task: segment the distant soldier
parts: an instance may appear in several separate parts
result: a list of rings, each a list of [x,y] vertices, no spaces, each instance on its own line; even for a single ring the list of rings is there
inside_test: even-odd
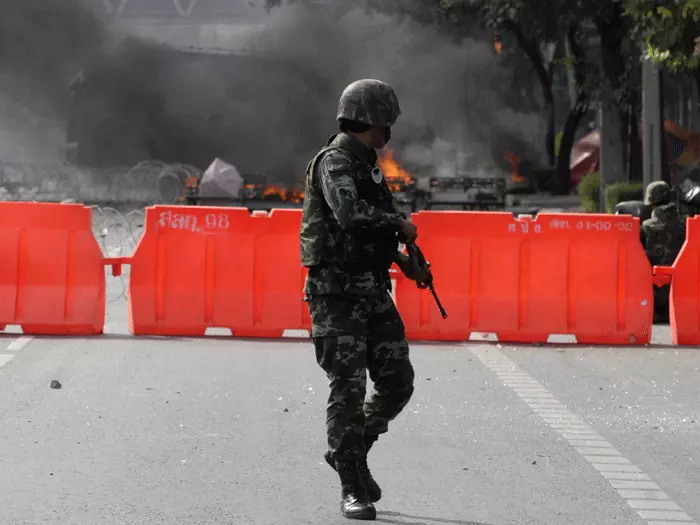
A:
[[[398,251],[399,242],[413,242],[418,235],[415,226],[395,208],[392,195],[377,162],[376,149],[383,148],[390,138],[391,127],[401,113],[396,95],[390,86],[378,80],[364,79],[350,84],[341,94],[337,117],[340,129],[315,156],[307,168],[304,205],[300,236],[301,262],[309,270],[304,292],[312,320],[312,335],[317,362],[329,379],[330,393],[326,413],[328,450],[324,458],[338,473],[342,489],[341,511],[347,518],[375,520],[376,512],[373,503],[381,498],[381,490],[369,471],[366,455],[372,445],[409,402],[414,390],[414,375],[403,323],[391,297],[390,267],[395,262],[407,277],[419,281],[426,279],[425,271],[415,276],[408,257]],[[367,371],[374,384],[373,391],[365,402]]]
[[[685,219],[680,216],[677,206],[672,201],[671,189],[665,181],[655,181],[648,185],[644,202],[651,207],[651,218],[644,220],[641,226],[641,240],[648,258],[652,266],[672,266],[685,241]],[[669,298],[670,286],[666,285],[662,287],[654,287],[654,322],[668,322],[669,312]]]

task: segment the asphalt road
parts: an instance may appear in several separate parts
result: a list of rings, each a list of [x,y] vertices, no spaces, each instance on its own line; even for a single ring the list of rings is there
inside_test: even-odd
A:
[[[324,463],[326,381],[316,364],[308,340],[254,341],[210,337],[203,339],[132,338],[128,334],[122,281],[110,278],[108,296],[107,334],[98,338],[34,338],[5,333],[0,340],[0,458],[0,524],[141,525],[337,524],[349,522],[339,514],[340,490],[336,474]],[[700,350],[668,348],[668,329],[657,328],[652,346],[631,349],[554,344],[531,348],[482,343],[411,346],[417,376],[415,398],[370,453],[370,466],[385,495],[377,505],[379,523],[433,525],[622,525],[700,523]],[[61,389],[49,388],[53,379],[61,382]]]

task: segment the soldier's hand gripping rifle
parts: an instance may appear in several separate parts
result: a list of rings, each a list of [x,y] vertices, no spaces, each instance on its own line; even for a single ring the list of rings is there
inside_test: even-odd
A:
[[[415,242],[410,242],[406,246],[410,260],[410,264],[414,266],[413,271],[414,275],[425,273],[427,276],[425,280],[416,282],[418,288],[422,289],[429,288],[430,291],[439,309],[443,319],[447,319],[447,314],[440,301],[436,293],[433,283],[433,276],[430,270],[430,265],[426,260],[422,252]]]

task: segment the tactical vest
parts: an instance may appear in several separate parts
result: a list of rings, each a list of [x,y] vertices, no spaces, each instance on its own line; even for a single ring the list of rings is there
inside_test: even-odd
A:
[[[352,163],[352,174],[358,193],[358,197],[371,205],[390,213],[395,213],[391,192],[384,178],[377,184],[372,177],[372,169],[376,167],[352,152],[360,146],[365,147],[356,139],[344,133],[331,136],[325,147],[321,149],[307,166],[306,177],[306,186],[300,235],[301,245],[301,262],[305,267],[320,266],[334,266],[345,271],[386,270],[390,267],[398,249],[398,242],[394,229],[341,229],[325,199],[316,171],[319,160],[329,151],[341,151]]]

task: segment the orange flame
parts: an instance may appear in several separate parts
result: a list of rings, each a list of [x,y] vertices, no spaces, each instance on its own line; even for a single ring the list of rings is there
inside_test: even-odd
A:
[[[502,54],[502,43],[500,38],[500,34],[496,33],[495,33],[493,37],[494,44],[494,48],[497,54]]]
[[[513,151],[508,151],[505,156],[505,160],[510,163],[511,167],[511,178],[512,182],[517,183],[524,182],[525,178],[521,176],[519,172],[520,159]]]
[[[303,202],[305,193],[304,190],[296,189],[294,189],[290,191],[288,199],[291,202],[295,203],[299,203]]]
[[[286,201],[288,193],[287,190],[281,187],[272,185],[273,186],[268,186],[264,188],[263,193],[263,198],[272,197],[270,196],[275,196],[279,197],[281,201]]]
[[[273,185],[264,188],[263,193],[263,198],[277,197],[282,201],[286,201],[295,203],[299,203],[303,202],[304,196],[304,191],[296,188],[289,190],[279,186]]]
[[[384,174],[386,180],[391,192],[401,192],[405,187],[413,184],[413,179],[410,174],[399,165],[394,159],[393,150],[385,146],[386,153],[379,158],[378,162],[380,167]]]

